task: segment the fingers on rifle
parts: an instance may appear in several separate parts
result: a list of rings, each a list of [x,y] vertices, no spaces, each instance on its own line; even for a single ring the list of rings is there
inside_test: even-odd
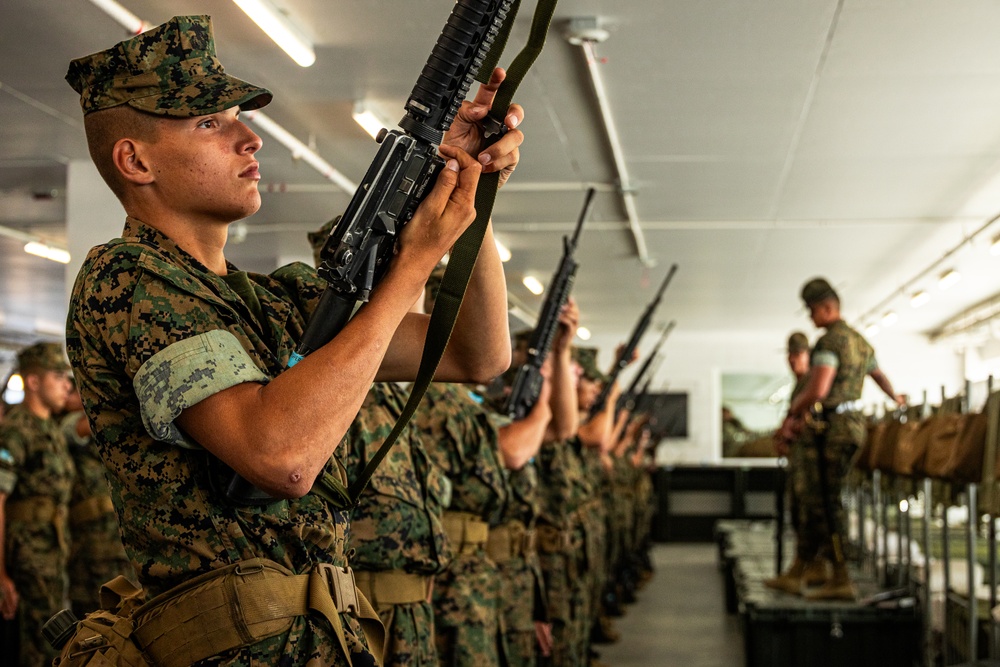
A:
[[[489,82],[485,84],[481,84],[472,103],[474,107],[484,107],[489,108],[492,104],[497,90],[506,76],[506,71],[498,67],[492,72]]]

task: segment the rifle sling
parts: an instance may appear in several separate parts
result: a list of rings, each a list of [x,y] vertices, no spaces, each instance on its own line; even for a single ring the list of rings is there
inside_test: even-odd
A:
[[[378,450],[366,464],[359,477],[349,485],[348,494],[352,506],[356,503],[377,468],[410,420],[434,376],[452,333],[492,212],[499,183],[499,171],[480,177],[475,200],[476,219],[454,245],[431,316],[420,365],[407,402],[392,430]],[[557,0],[539,0],[535,11],[528,43],[515,58],[495,96],[490,115],[502,120],[519,84],[542,49]]]

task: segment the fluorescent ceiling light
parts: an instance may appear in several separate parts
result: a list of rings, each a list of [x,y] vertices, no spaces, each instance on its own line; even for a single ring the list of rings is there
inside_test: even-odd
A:
[[[890,327],[898,321],[898,315],[893,311],[887,311],[883,316],[881,321],[883,326]]]
[[[921,290],[913,294],[910,301],[912,308],[918,308],[926,304],[930,299],[930,295],[925,291]]]
[[[128,10],[114,0],[91,0],[92,4],[101,9],[120,24],[133,35],[137,35],[154,26],[145,22]]]
[[[523,278],[523,284],[533,295],[541,295],[544,291],[544,287],[538,279],[529,275]]]
[[[878,325],[872,324],[865,328],[865,335],[870,338],[877,336],[880,330]]]
[[[20,392],[23,391],[24,387],[23,380],[21,375],[14,373],[16,374],[11,375],[7,384],[6,388],[9,389]]]
[[[269,0],[233,0],[265,33],[299,65],[303,67],[310,67],[316,59],[312,44]]]
[[[590,330],[586,327],[580,326],[577,330],[576,334],[580,339],[585,341],[590,340],[591,336]]]
[[[951,268],[941,274],[938,281],[938,288],[941,290],[946,290],[954,285],[961,280],[961,274]]]
[[[249,121],[287,148],[296,159],[301,159],[311,166],[345,192],[353,195],[358,186],[327,162],[317,153],[311,149],[264,113],[256,110],[252,110],[241,113],[241,119]]]
[[[68,264],[71,258],[70,254],[67,250],[51,246],[40,242],[33,241],[26,244],[24,247],[25,252],[54,261],[65,264]]]
[[[374,139],[386,125],[374,112],[369,109],[362,103],[358,101],[355,105],[352,115],[353,119]]]
[[[499,240],[495,238],[495,244],[500,258],[502,262],[507,262],[511,259],[512,255],[510,250],[503,244]]]

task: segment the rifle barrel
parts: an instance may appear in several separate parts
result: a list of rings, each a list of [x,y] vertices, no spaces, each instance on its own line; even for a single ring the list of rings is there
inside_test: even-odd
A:
[[[596,189],[591,186],[587,191],[583,208],[578,218],[578,220],[571,242],[572,247],[575,248],[576,246],[585,221],[589,216],[591,210]]]

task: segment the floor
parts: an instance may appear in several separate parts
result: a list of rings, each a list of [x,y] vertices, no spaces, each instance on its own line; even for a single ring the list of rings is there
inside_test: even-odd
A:
[[[652,554],[655,567],[655,576],[638,594],[638,602],[628,606],[626,615],[614,622],[623,639],[618,644],[598,647],[601,661],[611,667],[738,667],[744,664],[742,642],[738,618],[726,613],[722,577],[717,566],[717,547],[713,544],[661,544],[654,547]]]

